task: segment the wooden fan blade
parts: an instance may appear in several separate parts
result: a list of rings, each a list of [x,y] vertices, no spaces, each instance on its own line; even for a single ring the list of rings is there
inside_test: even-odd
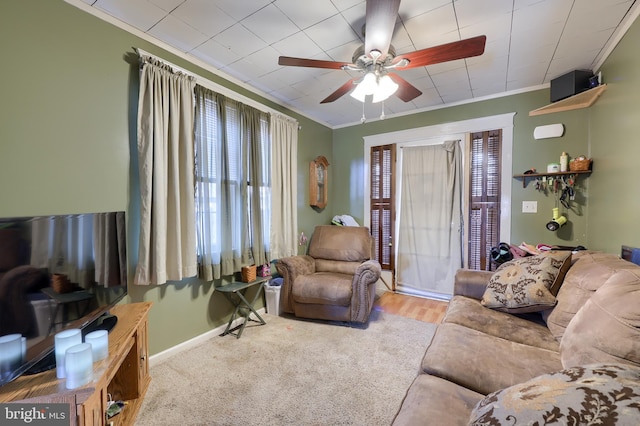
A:
[[[399,10],[400,0],[367,0],[366,5],[365,36],[365,53],[369,55],[372,50],[377,50],[381,52],[382,61],[387,55]]]
[[[287,66],[310,67],[314,68],[337,69],[341,69],[345,66],[352,65],[352,64],[345,62],[340,62],[308,59],[291,57],[284,56],[280,56],[278,62],[279,65]]]
[[[400,70],[430,65],[464,58],[482,55],[484,52],[487,36],[483,35],[467,39],[424,49],[405,54],[399,55],[394,59],[393,63],[397,63],[403,59],[407,59],[411,62],[407,66],[394,68]]]
[[[388,73],[388,75],[399,87],[395,94],[399,98],[405,102],[409,102],[422,94],[422,92],[408,82],[397,74],[393,73]]]
[[[359,78],[353,78],[344,84],[330,95],[319,103],[322,103],[320,104],[332,102],[338,99],[348,93],[355,88],[355,83]]]

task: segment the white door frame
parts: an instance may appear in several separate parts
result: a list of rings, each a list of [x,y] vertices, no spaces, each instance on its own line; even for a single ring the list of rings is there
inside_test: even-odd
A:
[[[511,208],[513,133],[513,122],[516,112],[434,125],[374,135],[364,137],[364,206],[363,217],[365,226],[370,227],[370,156],[371,147],[390,144],[409,145],[422,141],[431,140],[437,137],[441,140],[460,139],[460,134],[465,134],[489,130],[502,129],[501,169],[500,234],[502,241],[510,241],[511,221]],[[468,226],[465,219],[465,235],[468,235],[466,227]],[[469,261],[463,256],[465,267]],[[462,141],[466,141],[469,137],[463,137]]]

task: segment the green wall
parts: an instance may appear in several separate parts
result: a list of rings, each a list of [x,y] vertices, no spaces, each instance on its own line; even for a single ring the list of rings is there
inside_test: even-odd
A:
[[[586,124],[587,110],[582,110],[532,117],[528,116],[529,111],[549,103],[549,91],[545,89],[506,97],[447,108],[335,130],[334,135],[334,155],[340,175],[336,178],[342,182],[361,182],[364,145],[363,137],[376,134],[514,112],[513,168],[512,174],[503,178],[512,179],[511,208],[512,223],[511,232],[511,242],[518,244],[524,241],[535,244],[542,243],[564,245],[586,245],[587,224],[585,202],[589,177],[578,181],[579,190],[572,210],[566,214],[570,222],[555,234],[545,229],[545,225],[551,218],[551,211],[556,203],[556,194],[551,192],[543,193],[535,190],[533,182],[529,181],[526,188],[522,188],[522,180],[514,179],[510,175],[523,173],[532,167],[544,173],[547,163],[558,162],[563,150],[573,155],[588,154],[588,128]],[[364,195],[360,184],[358,191],[337,191],[334,195],[338,207],[350,212],[362,222],[363,218]],[[566,132],[562,138],[533,140],[534,127],[554,123],[564,123]],[[521,213],[522,201],[538,201],[538,214]]]
[[[137,115],[138,67],[133,47],[141,48],[297,119],[301,127],[299,134],[299,205],[300,229],[309,234],[316,222],[330,221],[329,211],[314,212],[301,197],[307,194],[308,162],[318,155],[325,155],[331,163],[332,134],[330,129],[226,81],[151,44],[59,0],[5,0],[0,7],[0,51],[3,57],[3,71],[0,83],[0,216],[5,217],[124,210],[128,212],[130,278],[133,273],[137,258],[138,202],[138,178],[135,128]],[[157,353],[227,322],[232,309],[222,294],[213,292],[212,284],[195,279],[160,286],[129,286],[129,302],[152,301],[154,305],[150,313],[150,352]]]
[[[614,253],[620,253],[620,245],[640,246],[640,227],[638,220],[640,216],[640,189],[638,183],[638,169],[640,165],[640,144],[638,140],[640,133],[640,58],[637,53],[640,40],[640,22],[636,21],[606,61],[602,68],[603,80],[607,85],[607,89],[596,104],[589,109],[590,137],[591,152],[594,159],[594,171],[589,190],[588,241],[590,247]]]
[[[298,119],[300,124],[298,156],[298,202],[299,230],[310,235],[315,225],[329,223],[334,214],[351,214],[362,222],[364,200],[363,163],[363,136],[392,131],[511,112],[515,112],[513,172],[517,174],[531,167],[543,170],[548,162],[557,162],[563,149],[572,155],[587,154],[594,158],[594,174],[582,180],[577,212],[568,213],[571,224],[556,236],[544,228],[554,204],[553,196],[537,193],[531,184],[523,190],[521,181],[513,180],[512,203],[512,242],[545,242],[555,244],[580,244],[617,253],[621,244],[640,246],[640,235],[634,223],[639,201],[633,173],[640,148],[635,142],[639,101],[638,64],[633,45],[638,39],[639,25],[635,24],[603,68],[604,78],[609,87],[599,102],[591,109],[529,118],[528,111],[549,103],[548,89],[523,94],[333,130],[260,97],[128,33],[59,0],[4,0],[0,9],[0,50],[3,56],[3,73],[0,83],[0,216],[12,216],[122,210],[128,211],[130,277],[135,266],[137,249],[138,193],[135,130],[138,83],[137,59],[132,47],[138,47]],[[161,286],[130,286],[129,301],[154,301],[150,316],[150,350],[154,354],[225,323],[231,312],[228,302],[213,290],[213,285],[193,278]],[[330,161],[329,205],[322,211],[315,210],[308,205],[308,163],[320,154]],[[566,125],[564,138],[535,141],[532,135],[535,126],[560,122]],[[522,200],[538,200],[538,214],[519,214]]]

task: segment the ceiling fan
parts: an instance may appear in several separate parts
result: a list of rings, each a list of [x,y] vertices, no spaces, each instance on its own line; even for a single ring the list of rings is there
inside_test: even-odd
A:
[[[401,0],[367,0],[365,24],[363,31],[365,42],[354,52],[351,63],[279,56],[279,65],[357,71],[361,72],[364,76],[351,79],[327,97],[321,103],[333,102],[348,93],[363,103],[367,95],[373,95],[373,102],[379,102],[394,94],[405,102],[409,102],[423,93],[395,72],[469,57],[483,55],[486,39],[484,35],[398,55],[391,44],[391,40]]]

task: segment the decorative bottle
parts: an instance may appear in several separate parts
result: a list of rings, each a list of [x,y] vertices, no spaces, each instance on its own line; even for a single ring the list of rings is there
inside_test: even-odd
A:
[[[561,156],[560,157],[560,171],[562,172],[566,172],[568,169],[568,155],[566,152],[562,152]]]

